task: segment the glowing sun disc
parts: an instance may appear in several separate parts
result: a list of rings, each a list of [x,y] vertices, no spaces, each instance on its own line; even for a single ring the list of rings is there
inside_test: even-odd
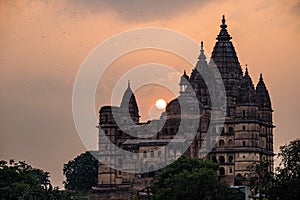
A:
[[[155,102],[157,103],[155,104],[157,109],[164,109],[166,106],[166,101],[163,99],[159,99]]]

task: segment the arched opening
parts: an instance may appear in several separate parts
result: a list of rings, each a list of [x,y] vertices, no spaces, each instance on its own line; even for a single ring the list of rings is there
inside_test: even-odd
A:
[[[152,163],[148,169],[148,177],[154,177],[155,173],[154,170],[154,166]]]
[[[230,155],[228,158],[229,163],[232,163],[233,161],[233,156]]]
[[[225,176],[225,171],[224,167],[220,167],[219,170],[219,176]]]
[[[212,156],[212,161],[216,163],[217,163],[217,161],[216,156]]]
[[[219,140],[219,147],[221,147],[221,148],[225,147],[225,143],[223,139]]]
[[[233,127],[229,127],[228,130],[228,132],[232,134],[234,131]]]
[[[220,164],[221,163],[225,163],[225,157],[224,156],[220,156],[219,159]]]
[[[244,140],[243,142],[243,147],[247,146],[246,145],[246,142]]]
[[[145,150],[143,153],[143,157],[146,158],[147,158],[147,152]]]

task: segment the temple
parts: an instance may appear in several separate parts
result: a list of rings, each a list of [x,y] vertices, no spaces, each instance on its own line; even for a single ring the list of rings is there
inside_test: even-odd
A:
[[[112,143],[126,151],[143,153],[143,158],[138,158],[148,169],[149,173],[138,174],[125,172],[108,167],[104,164],[99,163],[98,188],[104,190],[132,187],[135,183],[139,183],[143,180],[151,179],[156,172],[152,170],[157,163],[166,157],[177,158],[183,155],[193,157],[198,157],[211,160],[219,164],[218,176],[230,185],[241,185],[246,184],[241,177],[248,172],[248,166],[261,161],[268,161],[272,163],[269,170],[273,171],[273,131],[274,127],[272,119],[273,113],[269,93],[261,74],[258,83],[254,86],[247,66],[243,72],[236,52],[227,29],[225,17],[223,16],[216,42],[212,52],[210,62],[207,62],[202,41],[200,47],[200,52],[197,63],[189,76],[184,72],[179,83],[179,96],[168,103],[165,111],[160,118],[152,121],[152,128],[142,133],[152,135],[148,138],[140,138],[127,134],[126,130],[139,126],[147,125],[151,122],[141,123],[137,101],[129,83],[125,92],[120,106],[105,106],[100,109],[99,130],[102,130]],[[217,66],[223,80],[226,93],[227,105],[225,123],[220,126],[215,125],[210,133],[208,130],[211,123],[211,99],[210,93],[200,71],[211,66],[212,62]],[[182,111],[180,102],[186,102],[187,106],[195,102],[190,93],[192,89],[196,95],[199,110],[194,114],[199,115],[200,120],[196,130],[196,134],[188,149],[184,152],[177,152],[176,144],[173,149],[169,148],[168,151],[159,151],[160,148],[166,145],[172,140],[179,130],[180,125],[186,116]],[[108,156],[110,151],[104,139],[99,136],[99,156]],[[111,159],[114,166],[122,167],[122,163],[115,154]],[[211,149],[208,154],[202,155],[200,149]],[[184,138],[177,139],[171,142],[178,143],[186,142]],[[159,124],[162,119],[165,123],[161,129],[157,128]],[[189,132],[188,128],[182,131]]]

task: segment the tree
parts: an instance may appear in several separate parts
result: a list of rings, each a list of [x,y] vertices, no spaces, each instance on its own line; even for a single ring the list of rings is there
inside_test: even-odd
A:
[[[246,179],[251,180],[249,184],[254,196],[259,196],[260,199],[264,199],[262,198],[265,197],[271,199],[274,197],[274,190],[273,192],[274,184],[274,174],[268,169],[270,169],[270,165],[271,163],[267,161],[262,161],[260,162],[252,165],[247,168],[250,172],[246,174]]]
[[[24,162],[18,161],[20,162],[15,162],[14,160],[10,160],[8,164],[5,160],[0,160],[0,199],[21,199],[25,200],[34,199],[61,199],[62,195],[58,188],[53,189],[49,179],[49,173],[44,171],[40,169],[34,168]]]
[[[289,200],[296,199],[300,199],[300,139],[296,139],[288,144],[280,147],[280,152],[278,156],[281,160],[280,166],[276,168],[277,174],[275,182],[275,190],[279,199]]]
[[[265,161],[248,167],[251,172],[247,174],[247,178],[250,179],[250,186],[254,193],[254,195],[259,196],[260,200],[261,198],[266,197],[271,200],[274,199],[287,200],[300,199],[300,140],[299,139],[292,141],[288,145],[280,146],[280,152],[278,153],[278,157],[281,161],[279,167],[277,167],[274,174],[268,170],[270,166],[270,163]]]
[[[203,199],[216,199],[220,200],[225,199],[235,199],[236,195],[232,194],[232,191],[229,190],[225,184],[218,181],[218,177],[216,172],[218,168],[218,165],[210,161],[205,161],[198,158],[194,158],[182,157],[177,160],[162,170],[155,179],[151,186],[151,190],[154,195],[155,199],[184,199],[188,200]]]
[[[63,172],[66,177],[66,181],[64,183],[66,189],[73,190],[88,190],[97,185],[98,173],[98,160],[92,155],[89,152],[85,152],[74,159],[70,161],[66,164],[64,164]]]

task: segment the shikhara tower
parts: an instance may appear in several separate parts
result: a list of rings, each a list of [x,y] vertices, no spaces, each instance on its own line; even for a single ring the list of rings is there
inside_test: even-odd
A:
[[[203,158],[211,160],[219,164],[218,174],[220,178],[225,180],[229,185],[240,185],[246,183],[242,181],[241,176],[245,175],[248,171],[247,167],[253,164],[262,161],[268,161],[271,163],[269,171],[273,170],[273,130],[274,126],[272,120],[273,112],[271,104],[270,96],[261,74],[256,87],[254,85],[247,67],[244,73],[239,62],[235,49],[231,41],[232,37],[228,33],[225,17],[223,16],[219,34],[210,59],[218,68],[223,80],[226,92],[227,102],[226,118],[223,126],[214,126],[212,133],[208,133],[208,129],[210,122],[211,102],[210,95],[204,80],[199,72],[201,68],[209,68],[212,63],[207,63],[206,57],[204,53],[203,42],[201,42],[200,53],[198,60],[189,77],[185,72],[179,81],[180,89],[180,96],[168,103],[166,110],[161,116],[167,121],[161,130],[148,130],[153,133],[157,133],[153,137],[145,139],[139,139],[129,135],[116,124],[115,116],[126,125],[125,129],[129,129],[134,126],[146,124],[150,122],[143,123],[139,122],[139,111],[137,102],[129,83],[122,100],[120,107],[112,106],[105,106],[100,109],[99,129],[101,129],[110,140],[115,145],[129,151],[149,154],[149,159],[141,161],[150,168],[159,160],[166,156],[173,156],[177,159],[176,148],[170,152],[153,152],[160,147],[167,144],[170,139],[176,134],[180,125],[182,115],[179,102],[184,100],[189,101],[188,94],[189,90],[194,90],[198,100],[200,111],[199,116],[201,116],[196,136],[185,155],[192,157],[203,157],[200,152],[201,148],[212,147],[212,150]],[[100,189],[109,189],[121,187],[131,187],[135,182],[137,175],[115,170],[99,163],[99,176],[98,181]],[[110,151],[107,144],[103,143],[103,139],[99,136],[99,156],[103,156],[108,155]],[[122,166],[117,155],[111,157],[113,165],[117,165]],[[147,177],[153,173],[140,175]],[[130,117],[132,120],[133,124],[128,123]],[[220,136],[216,137],[209,137],[215,134]],[[114,110],[115,115],[111,114]],[[189,84],[192,88],[188,87]]]

